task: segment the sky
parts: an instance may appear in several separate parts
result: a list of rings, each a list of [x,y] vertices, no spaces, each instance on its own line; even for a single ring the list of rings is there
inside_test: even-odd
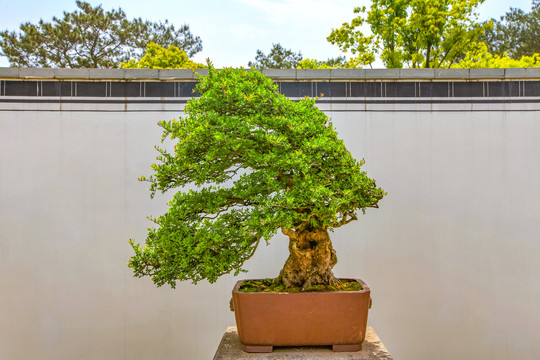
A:
[[[366,0],[166,0],[135,1],[131,0],[101,1],[87,0],[94,6],[101,4],[104,10],[108,10],[122,8],[129,19],[140,18],[155,21],[161,21],[168,19],[170,23],[177,25],[188,24],[192,33],[202,38],[203,51],[195,55],[194,60],[198,62],[205,62],[205,58],[210,58],[216,67],[247,67],[247,63],[254,60],[258,48],[267,54],[275,43],[279,43],[285,48],[302,53],[303,57],[324,60],[343,55],[338,47],[327,42],[326,38],[333,28],[339,28],[343,22],[348,22],[354,17],[353,9],[358,6],[369,6],[372,1]],[[0,30],[17,31],[21,23],[27,22],[36,23],[41,19],[49,22],[53,16],[62,17],[64,11],[73,12],[76,8],[75,0],[56,0],[52,1],[22,0],[15,1],[3,0],[0,4]],[[531,7],[532,0],[514,0],[510,3],[506,0],[486,0],[478,9],[480,20],[497,19],[512,7],[520,8],[528,12]],[[0,67],[10,66],[6,57],[0,57]],[[374,67],[383,67],[381,62],[377,62]]]

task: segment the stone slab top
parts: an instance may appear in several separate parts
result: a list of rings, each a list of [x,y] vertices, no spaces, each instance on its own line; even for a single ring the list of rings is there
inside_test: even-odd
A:
[[[540,79],[540,68],[511,68],[507,69],[330,69],[264,69],[260,71],[276,81],[375,81],[379,80],[390,81],[426,81],[471,80],[475,81],[482,80],[523,80]],[[7,80],[80,80],[103,81],[197,81],[196,72],[205,76],[209,70],[203,69],[194,70],[188,69],[77,69],[0,67],[0,79]]]
[[[362,350],[357,352],[333,352],[330,346],[326,347],[275,347],[271,353],[248,353],[243,351],[238,336],[237,328],[233,326],[227,328],[224,334],[213,360],[243,360],[247,359],[274,360],[370,360],[392,360],[392,357],[372,327],[368,327],[366,333],[366,337],[362,345]]]

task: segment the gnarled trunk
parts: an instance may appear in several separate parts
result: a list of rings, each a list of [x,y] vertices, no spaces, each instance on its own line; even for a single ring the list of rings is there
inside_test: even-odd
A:
[[[281,231],[290,238],[289,247],[290,254],[276,281],[288,287],[298,287],[304,289],[313,285],[333,285],[336,281],[332,269],[337,262],[336,253],[332,246],[329,235],[327,230],[321,229],[315,229],[304,231],[285,230]]]

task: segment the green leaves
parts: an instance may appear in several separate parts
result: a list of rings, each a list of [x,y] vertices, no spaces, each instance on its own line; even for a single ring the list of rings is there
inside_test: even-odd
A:
[[[488,46],[484,43],[477,43],[474,48],[467,52],[465,57],[459,61],[459,63],[451,66],[454,68],[519,68],[540,67],[540,53],[536,53],[531,56],[527,56],[523,55],[520,59],[515,59],[509,56],[505,52],[501,55],[492,54],[488,52]]]
[[[330,58],[325,61],[320,61],[313,59],[305,59],[299,62],[297,68],[300,69],[329,69],[346,68],[347,66],[346,58],[343,56],[334,58]]]
[[[259,72],[234,69],[215,70],[210,64],[208,76],[201,78],[197,88],[202,96],[190,100],[185,109],[186,117],[159,123],[164,130],[163,141],[171,141],[175,144],[172,152],[159,148],[158,162],[152,165],[155,174],[142,180],[150,181],[150,192],[176,190],[167,213],[155,219],[157,228],[150,231],[144,248],[132,243],[135,253],[130,264],[137,276],[150,275],[158,286],[167,283],[174,286],[176,280],[215,280],[223,274],[242,271],[242,264],[253,255],[261,239],[268,242],[278,229],[294,229],[300,231],[318,228],[325,229],[338,227],[356,219],[355,211],[376,206],[385,193],[360,169],[363,162],[357,162],[344,146],[326,115],[317,108],[313,98],[295,102],[280,94],[275,84]]]
[[[183,68],[192,69],[206,68],[203,64],[196,63],[190,60],[187,55],[186,52],[173,45],[166,48],[151,42],[146,45],[146,51],[143,57],[137,61],[131,58],[129,62],[122,62],[120,65],[121,68],[137,68],[160,69],[179,69]]]
[[[487,28],[480,40],[486,43],[488,48],[488,52],[501,57],[508,56],[519,61],[523,56],[527,57],[540,52],[540,38],[538,35],[540,32],[540,0],[532,0],[532,10],[527,13],[518,8],[510,8],[508,12],[498,20],[492,19],[489,21],[494,25]]]
[[[417,67],[432,68],[449,67],[466,53],[484,30],[491,25],[476,23],[477,15],[473,10],[485,0],[373,0],[371,8],[356,8],[353,12],[361,14],[349,23],[344,23],[341,28],[332,30],[331,34],[327,37],[328,41],[339,46],[342,51],[350,51],[357,56],[349,60],[349,67],[369,65],[375,61],[375,56],[378,54],[387,68]],[[369,24],[372,35],[366,35],[360,28],[365,23]]]
[[[302,52],[296,53],[289,49],[286,49],[279,44],[274,44],[271,50],[267,56],[261,50],[257,50],[257,53],[254,62],[249,61],[248,66],[260,69],[274,68],[279,69],[293,69],[297,67],[302,59]]]
[[[150,41],[166,47],[173,45],[184,51],[191,56],[202,49],[200,38],[192,35],[186,24],[177,29],[166,21],[154,23],[140,19],[128,20],[122,9],[108,11],[104,11],[101,5],[93,7],[87,2],[77,1],[77,10],[71,13],[64,12],[63,18],[53,17],[51,22],[40,21],[36,25],[28,23],[22,24],[18,33],[6,31],[0,32],[0,41],[1,53],[7,56],[12,66],[35,67],[90,68],[103,68],[118,67],[123,60],[127,61],[131,57],[140,55]]]

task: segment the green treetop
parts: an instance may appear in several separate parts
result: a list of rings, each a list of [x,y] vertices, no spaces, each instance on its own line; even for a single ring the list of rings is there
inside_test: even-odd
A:
[[[265,69],[269,68],[280,69],[293,69],[297,67],[299,63],[303,58],[301,52],[296,53],[289,49],[286,49],[278,43],[279,44],[274,44],[267,56],[262,50],[257,50],[255,60],[254,62],[248,62],[248,67],[254,67],[258,69]]]
[[[112,68],[119,67],[120,63],[141,55],[149,42],[157,43],[167,47],[173,45],[184,51],[190,56],[202,50],[202,44],[201,39],[190,32],[188,25],[184,25],[177,29],[167,21],[156,23],[144,21],[140,18],[129,20],[122,9],[108,11],[104,11],[101,5],[93,7],[88,2],[76,1],[78,9],[72,13],[64,12],[63,18],[54,17],[50,23],[40,20],[38,24],[25,23],[20,26],[20,32],[14,32],[4,31],[0,32],[0,55],[6,56],[12,66],[33,67],[86,68]]]
[[[472,44],[491,23],[477,24],[477,15],[474,11],[484,0],[372,0],[370,11],[363,7],[354,8],[354,13],[361,14],[349,23],[343,23],[341,28],[332,30],[331,34],[327,37],[328,41],[339,46],[342,51],[349,51],[356,56],[350,59],[348,67],[358,67],[372,64],[378,54],[387,68],[400,68],[404,67],[421,68],[432,68],[449,67],[465,54]],[[368,23],[372,34],[367,36],[358,28]]]
[[[517,59],[510,57],[505,51],[501,55],[495,54],[491,54],[488,50],[486,43],[477,43],[474,48],[467,52],[464,58],[460,60],[457,64],[453,64],[451,68],[517,68],[540,67],[540,53],[536,53],[531,56],[524,55]]]
[[[331,69],[346,68],[346,64],[347,64],[345,56],[341,56],[336,58],[330,58],[326,61],[322,61],[308,58],[300,61],[298,64],[297,69]]]
[[[150,42],[147,46],[145,54],[137,62],[134,58],[127,62],[122,62],[120,66],[122,68],[137,68],[160,69],[180,69],[184,68],[191,69],[196,69],[205,68],[205,65],[195,62],[189,59],[186,52],[173,45],[165,48],[152,42]]]
[[[489,27],[480,39],[487,44],[489,52],[500,56],[508,56],[514,59],[518,60],[523,56],[532,56],[536,53],[540,53],[540,0],[532,0],[532,10],[528,13],[519,8],[512,8],[498,21],[492,18],[493,27]]]
[[[158,286],[168,283],[174,288],[176,280],[190,280],[195,283],[203,279],[213,282],[221,275],[241,271],[243,265],[254,253],[262,238],[267,242],[280,230],[289,237],[290,256],[276,281],[290,287],[305,287],[318,284],[332,284],[335,280],[331,270],[337,260],[327,232],[357,219],[357,211],[376,206],[385,193],[361,169],[362,163],[354,159],[338,136],[327,116],[315,106],[315,100],[309,98],[295,102],[280,94],[274,82],[257,71],[230,68],[219,70],[210,67],[208,75],[201,78],[197,88],[201,96],[190,100],[185,109],[185,117],[158,123],[164,129],[163,140],[172,140],[175,145],[173,152],[158,147],[158,163],[153,165],[154,175],[140,180],[149,181],[152,195],[156,192],[176,191],[165,214],[153,220],[157,227],[150,229],[144,247],[131,241],[135,253],[129,264],[136,276],[150,276]]]

